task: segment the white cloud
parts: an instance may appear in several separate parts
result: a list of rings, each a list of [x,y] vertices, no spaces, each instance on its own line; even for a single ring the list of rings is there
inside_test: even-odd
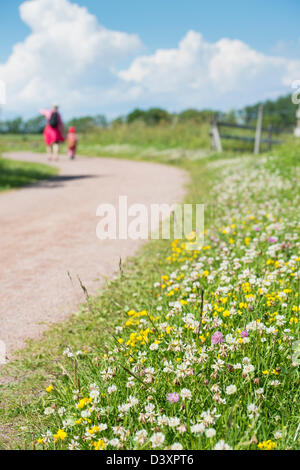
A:
[[[8,108],[22,111],[27,109],[32,110],[41,105],[48,105],[55,101],[60,102],[70,109],[80,111],[79,106],[91,106],[95,103],[95,99],[107,101],[106,90],[116,83],[119,94],[122,90],[122,86],[115,72],[115,68],[118,63],[131,56],[141,49],[142,44],[137,35],[109,30],[99,24],[97,18],[89,13],[86,8],[77,5],[67,0],[29,0],[20,5],[20,13],[22,20],[30,27],[31,32],[24,42],[16,44],[11,55],[5,64],[0,64],[0,77],[7,83],[8,101]],[[114,90],[108,95],[112,98],[117,94]]]
[[[120,72],[119,76],[124,80],[141,86],[140,93],[154,98],[158,96],[164,101],[176,107],[199,106],[212,106],[221,108],[225,106],[238,106],[273,95],[276,90],[276,94],[290,91],[290,83],[296,77],[300,77],[300,60],[287,59],[280,57],[267,56],[251,48],[240,40],[221,39],[215,43],[206,42],[200,33],[193,31],[189,31],[179,44],[178,49],[159,49],[152,55],[137,57],[128,69]]]
[[[89,13],[87,9],[79,6],[69,0],[29,0],[20,5],[20,16],[32,31],[24,41],[15,45],[6,63],[0,65],[0,79],[6,83],[7,93],[6,110],[11,113],[34,114],[41,107],[49,106],[54,102],[60,103],[65,115],[106,112],[111,115],[129,111],[134,107],[163,106],[171,110],[177,110],[189,107],[212,107],[222,109],[236,107],[291,91],[290,82],[300,78],[300,60],[278,56],[266,55],[253,49],[242,41],[223,38],[214,43],[205,41],[200,33],[190,30],[175,49],[157,49],[154,54],[138,56],[143,47],[138,35],[110,30],[101,25],[96,17]],[[133,60],[125,69],[128,60]]]

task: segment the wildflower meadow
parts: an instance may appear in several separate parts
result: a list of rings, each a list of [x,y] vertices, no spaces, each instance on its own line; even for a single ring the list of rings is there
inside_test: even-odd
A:
[[[274,155],[208,158],[198,165],[202,176],[195,172],[189,198],[206,205],[205,244],[197,251],[187,250],[187,242],[172,240],[167,247],[153,244],[148,258],[159,260],[150,284],[143,287],[124,272],[117,281],[112,281],[105,294],[113,304],[112,295],[130,284],[126,300],[115,308],[120,312],[111,330],[107,316],[103,330],[107,327],[109,331],[104,340],[100,329],[93,332],[93,344],[88,345],[88,338],[80,347],[66,344],[57,360],[62,371],[49,383],[35,406],[35,422],[31,425],[36,449],[144,450],[154,449],[181,450],[265,450],[298,449],[300,440],[299,417],[299,355],[297,351],[299,336],[299,221],[297,216],[299,205],[298,173],[293,152],[282,154]],[[101,317],[105,304],[100,302],[91,306],[94,315]],[[147,270],[147,262],[141,269]]]

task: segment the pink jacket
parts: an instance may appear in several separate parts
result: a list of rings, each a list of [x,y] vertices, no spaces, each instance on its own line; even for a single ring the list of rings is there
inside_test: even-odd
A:
[[[46,145],[51,145],[54,143],[59,143],[64,142],[65,139],[63,134],[64,132],[64,126],[60,115],[58,112],[58,117],[59,123],[57,128],[53,129],[49,124],[49,122],[51,115],[54,111],[53,109],[51,110],[40,110],[40,113],[45,116],[47,122],[46,126],[44,130],[44,138]]]

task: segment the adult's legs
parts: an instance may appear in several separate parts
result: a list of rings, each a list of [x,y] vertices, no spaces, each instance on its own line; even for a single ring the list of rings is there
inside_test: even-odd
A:
[[[53,160],[52,159],[52,145],[48,145],[46,146],[48,158],[49,161]]]
[[[53,149],[54,159],[58,161],[59,159],[59,145],[58,143],[54,143],[53,145]]]

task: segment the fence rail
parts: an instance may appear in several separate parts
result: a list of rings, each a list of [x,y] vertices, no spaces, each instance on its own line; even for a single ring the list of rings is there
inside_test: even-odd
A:
[[[217,120],[218,126],[221,127],[226,127],[242,129],[247,130],[252,130],[256,131],[256,127],[242,124],[231,123]],[[274,128],[274,127],[270,125],[270,126],[262,128],[262,132],[268,132],[277,133],[277,134],[281,132],[281,129],[277,128]]]
[[[222,139],[229,140],[235,140],[241,142],[246,142],[254,144],[253,150],[254,154],[258,154],[261,148],[261,144],[267,144],[269,150],[275,145],[282,143],[282,141],[277,139],[272,139],[272,134],[279,134],[280,130],[271,126],[266,127],[262,127],[263,117],[263,108],[261,105],[258,110],[257,122],[256,126],[232,123],[220,121],[215,117],[212,119],[210,132],[212,149],[218,152],[222,152]],[[255,136],[246,136],[227,134],[221,133],[221,128],[228,128],[255,131]],[[267,138],[262,137],[262,133],[267,133]]]
[[[229,139],[242,141],[249,142],[255,142],[255,137],[247,137],[241,136],[229,135],[226,134],[219,136],[223,139]],[[276,144],[280,144],[284,141],[271,139],[265,138],[261,138],[260,141],[261,143]]]

